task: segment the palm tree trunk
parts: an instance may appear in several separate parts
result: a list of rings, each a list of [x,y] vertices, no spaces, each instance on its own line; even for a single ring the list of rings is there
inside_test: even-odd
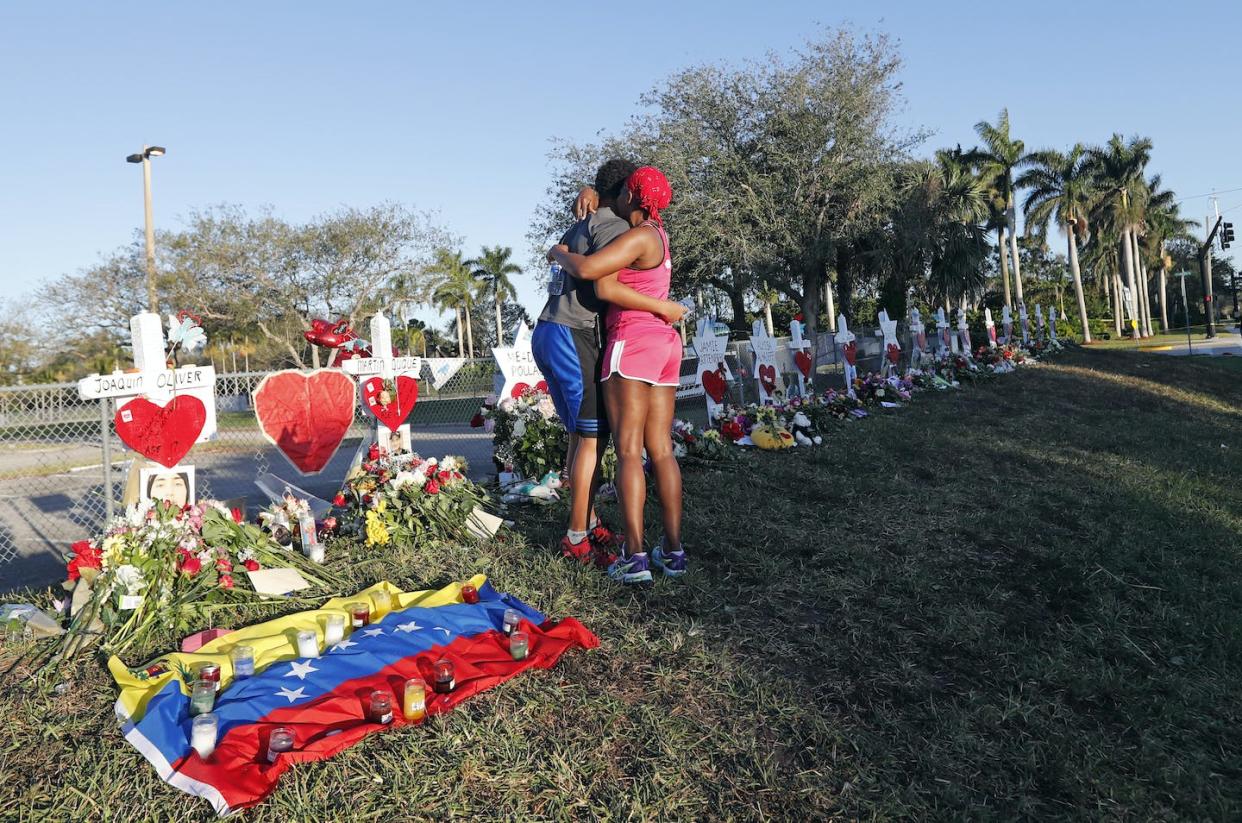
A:
[[[769,337],[774,336],[774,329],[770,303],[764,302],[764,311],[765,323]]]
[[[1078,255],[1076,245],[1074,224],[1070,221],[1066,226],[1068,241],[1068,252],[1078,308],[1084,343],[1090,343],[1091,339],[1088,316],[1084,296]]]
[[[1009,274],[1008,259],[1008,248],[1006,240],[1006,230],[1003,224],[998,229],[998,243],[1001,275],[1003,282],[1004,305],[1008,306],[1012,309]]]
[[[1124,309],[1123,304],[1123,293],[1121,287],[1121,278],[1119,273],[1115,272],[1112,275],[1112,299],[1114,310],[1114,322],[1115,332],[1118,337],[1122,336],[1122,326]]]
[[[504,343],[502,324],[502,317],[500,295],[500,291],[496,292],[495,313],[497,340],[497,345],[503,347]]]
[[[465,357],[464,335],[462,313],[460,306],[456,306],[456,323],[455,321],[457,336],[459,357]]]
[[[463,307],[463,312],[465,316],[466,333],[468,345],[469,357],[473,359],[475,355],[472,327],[472,322],[469,309]]]
[[[1132,231],[1130,239],[1132,250],[1135,279],[1139,286],[1136,296],[1139,318],[1139,331],[1141,337],[1150,337],[1150,327],[1147,291],[1147,281],[1143,271],[1141,252],[1138,241],[1137,231]]]
[[[1134,315],[1137,315],[1137,308],[1138,300],[1133,253],[1133,248],[1130,241],[1133,233],[1128,228],[1123,231],[1121,236],[1123,265],[1128,287],[1135,305]],[[1131,316],[1131,331],[1133,336],[1138,337],[1140,333],[1137,316]]]
[[[1015,293],[1015,298],[1019,304],[1023,303],[1023,290],[1020,272],[1020,262],[1017,245],[1016,234],[1016,218],[1010,235],[1010,239],[1012,256],[1012,264]],[[1007,221],[1012,213],[1011,208],[1006,217]]]
[[[837,324],[834,298],[831,281],[825,276],[825,300],[828,317],[828,327],[834,334],[837,330]]]
[[[1166,333],[1169,331],[1169,325],[1167,309],[1167,271],[1162,263],[1158,277],[1159,290],[1158,294],[1162,331]]]

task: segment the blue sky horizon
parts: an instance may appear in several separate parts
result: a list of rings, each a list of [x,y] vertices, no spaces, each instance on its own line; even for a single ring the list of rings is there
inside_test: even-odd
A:
[[[1156,3],[1084,3],[1058,17],[980,3],[847,2],[686,3],[663,9],[599,9],[567,4],[274,3],[171,7],[74,3],[0,7],[0,149],[8,160],[0,174],[0,276],[6,297],[28,301],[36,288],[62,274],[81,270],[132,239],[142,224],[141,175],[123,159],[147,141],[169,147],[153,168],[156,226],[175,229],[190,212],[226,202],[300,221],[337,208],[394,201],[433,212],[472,255],[483,245],[509,245],[522,266],[518,298],[534,316],[542,302],[525,234],[547,183],[552,138],[582,141],[619,126],[639,108],[639,95],[681,67],[706,62],[735,62],[795,50],[824,26],[887,33],[900,43],[904,103],[896,124],[934,132],[918,153],[974,141],[973,124],[1009,108],[1014,133],[1031,149],[1103,142],[1114,132],[1153,138],[1151,169],[1181,196],[1184,215],[1203,221],[1214,189],[1221,209],[1242,218],[1242,168],[1228,140],[1242,125],[1229,63],[1242,9],[1216,1],[1178,10]]]

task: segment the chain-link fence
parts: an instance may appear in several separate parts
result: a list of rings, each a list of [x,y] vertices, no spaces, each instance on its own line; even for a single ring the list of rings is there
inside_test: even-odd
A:
[[[76,383],[0,388],[0,590],[52,582],[63,573],[63,557],[72,542],[93,535],[120,505],[131,480],[132,453],[117,439],[113,424],[114,400],[80,400]],[[254,479],[268,472],[322,498],[332,498],[358,449],[367,446],[373,429],[370,417],[359,411],[340,449],[321,473],[304,477],[261,435],[250,401],[266,371],[217,375],[215,387],[218,432],[214,440],[196,445],[183,462],[195,466],[196,497],[244,501],[252,507],[266,502]],[[425,455],[464,455],[476,480],[493,472],[490,435],[468,424],[496,383],[492,359],[469,360],[438,390],[426,379],[420,380],[419,399],[410,417],[412,448]],[[729,402],[743,404],[758,399],[747,342],[730,343],[726,360],[736,380],[729,386]],[[840,383],[840,357],[831,335],[820,334],[813,381],[817,391]],[[677,415],[701,426],[707,423],[705,402],[700,391],[678,393]],[[858,329],[860,372],[879,363],[880,341],[871,330]],[[786,340],[781,340],[777,354],[787,381],[792,383],[795,366]],[[689,348],[682,367],[683,384],[694,384],[697,364]]]

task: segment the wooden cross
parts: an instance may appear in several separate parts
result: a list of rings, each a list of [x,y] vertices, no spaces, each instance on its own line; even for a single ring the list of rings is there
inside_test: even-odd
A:
[[[365,406],[368,381],[377,377],[384,381],[395,381],[399,376],[418,380],[421,369],[421,359],[416,356],[393,356],[391,323],[381,309],[371,318],[370,327],[372,357],[363,358],[350,358],[342,362],[342,368],[357,379],[359,402]],[[392,433],[377,417],[375,423],[375,442],[386,448]],[[397,403],[400,414],[401,393],[398,389],[390,402]]]
[[[967,358],[971,358],[973,350],[965,308],[958,309],[958,335],[962,352]]]
[[[883,358],[882,377],[894,376],[897,372],[901,349],[896,333],[898,321],[890,319],[885,309],[881,309],[878,315],[878,320],[883,340],[884,351]]]
[[[847,391],[850,397],[856,397],[854,383],[857,373],[856,364],[857,348],[856,337],[848,328],[844,314],[838,314],[838,330],[834,337],[835,342],[841,347],[844,359],[844,378]]]
[[[1056,307],[1052,306],[1049,311],[1049,321],[1050,338],[1053,342],[1057,340],[1057,327],[1058,313]]]
[[[950,333],[950,325],[946,318],[943,307],[938,307],[935,314],[940,350],[940,354],[943,355],[948,352],[956,350],[956,345]]]
[[[758,396],[761,404],[769,404],[775,402],[774,393],[784,390],[776,357],[777,341],[767,333],[766,323],[763,319],[754,321],[749,343],[753,354],[754,375],[758,389]]]
[[[1023,346],[1029,343],[1029,319],[1024,302],[1019,302],[1019,319],[1021,325]]]
[[[1011,311],[1009,305],[1005,305],[1002,309],[1002,326],[1004,334],[1003,343],[1008,344],[1011,342],[1012,330],[1012,320]]]
[[[807,393],[806,386],[808,375],[804,374],[801,363],[807,365],[809,373],[813,374],[813,354],[808,354],[807,350],[810,346],[810,342],[805,339],[802,334],[802,323],[797,320],[792,320],[790,326],[791,340],[789,346],[790,353],[795,362],[795,369],[799,392],[799,396],[805,397]]]
[[[989,308],[985,308],[985,326],[987,330],[990,348],[995,349],[997,345],[997,336],[994,321]]]

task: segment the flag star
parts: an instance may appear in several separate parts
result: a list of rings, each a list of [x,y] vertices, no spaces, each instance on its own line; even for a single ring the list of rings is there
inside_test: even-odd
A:
[[[385,630],[381,628],[374,628],[362,632],[363,635],[367,637],[372,637],[382,635],[384,634]]]
[[[442,631],[447,637],[451,636],[451,631],[446,628],[442,627],[435,627],[435,630]]]
[[[303,679],[309,674],[318,671],[310,662],[291,661],[291,670],[284,675],[285,677],[294,676]]]
[[[397,631],[407,632],[407,633],[416,631],[424,628],[420,626],[413,620],[412,621],[396,626]]]
[[[283,687],[274,695],[288,698],[289,702],[292,703],[307,696],[304,692],[304,687],[300,687],[295,690],[291,690],[285,687]]]
[[[346,638],[331,647],[329,651],[332,652],[348,648],[357,645],[356,642]]]

